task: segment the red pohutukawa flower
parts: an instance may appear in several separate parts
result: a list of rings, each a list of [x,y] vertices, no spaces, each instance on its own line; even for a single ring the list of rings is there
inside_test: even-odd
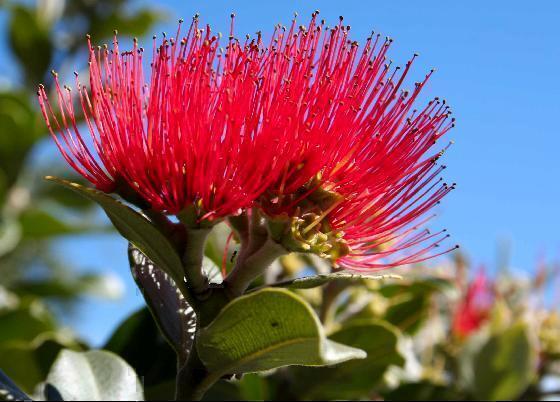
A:
[[[430,77],[431,72],[409,92],[401,88],[416,55],[406,65],[402,72],[385,59],[392,40],[372,34],[360,50],[358,43],[349,39],[350,28],[341,23],[330,29],[318,21],[315,12],[309,25],[296,28],[295,20],[289,30],[278,27],[267,50],[264,88],[267,93],[266,116],[259,131],[266,138],[277,138],[289,159],[273,187],[269,189],[263,207],[269,215],[286,214],[297,217],[291,229],[305,247],[329,257],[350,268],[367,270],[422,261],[435,255],[429,252],[448,236],[442,232],[433,234],[416,230],[426,219],[426,213],[454,187],[444,184],[438,174],[446,167],[436,165],[443,150],[433,151],[434,145],[454,124],[448,106],[437,98],[418,110],[414,109],[414,102]]]
[[[142,65],[144,51],[135,43],[132,52],[120,52],[115,38],[112,49],[90,47],[90,91],[76,79],[79,102],[94,143],[91,150],[78,129],[70,89],[62,90],[55,74],[60,117],[52,110],[43,87],[39,90],[39,101],[50,131],[69,164],[98,188],[107,192],[134,189],[153,209],[175,214],[190,206],[197,207],[199,219],[221,218],[256,205],[269,217],[289,220],[289,232],[299,249],[312,251],[352,269],[374,269],[422,261],[439,254],[432,251],[447,235],[418,229],[427,220],[426,213],[453,188],[442,183],[439,175],[444,167],[436,164],[443,151],[434,149],[434,145],[453,125],[448,106],[437,98],[416,111],[414,105],[431,72],[409,92],[401,89],[415,57],[401,70],[385,60],[391,41],[372,34],[362,47],[349,39],[349,29],[341,21],[330,29],[314,13],[308,26],[277,27],[268,45],[260,35],[241,44],[233,35],[233,18],[230,37],[223,51],[208,27],[200,30],[196,16],[185,38],[178,35],[154,46],[150,82],[146,85]]]
[[[133,189],[154,209],[170,213],[177,213],[191,205],[198,207],[200,217],[210,219],[226,216],[248,206],[268,185],[267,174],[272,164],[258,165],[252,162],[252,153],[257,149],[252,141],[260,120],[259,87],[256,83],[261,66],[259,60],[262,54],[254,41],[241,44],[232,37],[225,50],[219,48],[217,36],[212,35],[210,28],[200,29],[196,16],[186,36],[180,38],[180,26],[175,39],[164,38],[160,45],[154,45],[150,82],[146,85],[143,68],[144,50],[134,41],[133,51],[121,52],[115,35],[112,47],[93,47],[88,37],[89,55],[90,90],[80,83],[76,73],[76,89],[82,111],[93,141],[93,150],[89,148],[78,127],[70,88],[62,89],[55,73],[55,81],[60,117],[52,109],[43,86],[38,89],[39,100],[45,119],[58,148],[71,166],[99,189],[106,192],[120,191],[123,185]]]
[[[494,303],[495,295],[493,285],[488,279],[484,271],[482,269],[477,275],[473,282],[470,283],[463,298],[454,313],[452,325],[452,332],[459,337],[466,337],[480,328],[488,319]]]

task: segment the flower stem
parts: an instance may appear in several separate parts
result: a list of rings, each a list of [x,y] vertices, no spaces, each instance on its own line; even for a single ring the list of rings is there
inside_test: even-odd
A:
[[[226,291],[232,297],[237,297],[242,295],[250,285],[252,281],[259,277],[270,265],[278,257],[287,253],[283,246],[270,238],[267,238],[264,244],[257,250],[246,258],[238,259],[237,263],[225,281]]]
[[[204,390],[200,390],[200,385],[207,377],[207,372],[203,364],[199,358],[196,348],[196,340],[192,347],[192,350],[188,359],[186,362],[179,361],[176,379],[175,400],[200,400],[211,385],[207,386]]]
[[[188,228],[186,231],[186,241],[185,250],[183,256],[183,266],[189,288],[191,288],[195,296],[199,297],[203,297],[207,290],[209,285],[208,280],[202,269],[202,265],[206,241],[211,229],[207,228],[195,228],[197,229]]]

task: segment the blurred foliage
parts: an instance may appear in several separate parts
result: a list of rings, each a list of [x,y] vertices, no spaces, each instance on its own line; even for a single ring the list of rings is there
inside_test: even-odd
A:
[[[108,227],[95,224],[96,211],[89,202],[59,187],[44,183],[45,165],[49,165],[48,174],[67,170],[57,155],[49,151],[55,147],[50,141],[36,98],[36,88],[41,82],[49,89],[52,84],[50,70],[82,69],[87,61],[85,34],[90,33],[96,41],[110,40],[116,27],[125,35],[145,35],[162,15],[152,9],[135,6],[134,1],[116,0],[54,0],[16,1],[0,1],[1,12],[7,17],[3,27],[11,53],[10,65],[14,71],[11,76],[5,77],[0,92],[0,366],[5,374],[27,393],[32,394],[39,382],[44,381],[59,352],[63,349],[80,351],[89,348],[69,330],[61,327],[59,314],[73,311],[76,302],[86,295],[113,299],[119,295],[112,278],[90,273],[77,273],[70,261],[62,260],[53,249],[54,243],[64,236],[107,231]],[[66,172],[64,176],[79,180]]]
[[[108,229],[92,224],[93,220],[83,219],[83,213],[86,209],[92,219],[95,215],[92,205],[82,198],[42,181],[44,164],[49,164],[49,174],[64,169],[59,156],[51,160],[48,149],[55,147],[47,140],[48,134],[36,101],[35,93],[38,83],[51,84],[50,69],[64,70],[71,66],[81,68],[87,60],[85,34],[89,32],[100,41],[111,37],[116,26],[125,34],[144,35],[162,15],[150,9],[135,7],[132,1],[80,0],[70,2],[59,0],[39,0],[35,2],[21,1],[2,1],[2,12],[7,14],[6,34],[13,57],[10,62],[17,70],[14,77],[9,77],[10,83],[0,89],[0,285],[26,295],[70,301],[94,285],[103,281],[90,275],[79,278],[69,273],[73,271],[68,261],[60,261],[51,251],[52,241],[64,236]],[[73,211],[81,211],[80,219],[72,219]],[[39,157],[47,157],[46,162]]]

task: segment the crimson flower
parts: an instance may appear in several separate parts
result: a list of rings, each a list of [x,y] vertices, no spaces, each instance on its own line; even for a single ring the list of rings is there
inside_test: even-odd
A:
[[[40,105],[49,129],[61,153],[73,168],[98,188],[106,192],[136,192],[152,209],[173,214],[191,206],[197,207],[199,217],[210,219],[230,215],[249,205],[267,186],[267,176],[263,174],[270,166],[257,166],[250,160],[255,148],[251,141],[259,124],[259,87],[255,83],[260,67],[259,60],[261,53],[254,41],[241,44],[231,36],[225,51],[219,48],[219,38],[207,27],[200,30],[196,16],[185,37],[180,37],[180,24],[176,38],[165,38],[158,46],[155,36],[149,83],[145,83],[144,52],[135,39],[132,51],[121,52],[115,35],[112,47],[93,47],[88,36],[90,90],[81,84],[76,73],[76,88],[80,107],[92,139],[92,147],[88,145],[78,125],[72,93],[69,87],[62,89],[56,72],[54,78],[60,117],[51,107],[44,87],[40,86],[38,93]],[[253,179],[260,171],[263,182]]]
[[[426,213],[455,186],[444,184],[439,176],[444,167],[436,163],[444,150],[433,150],[437,141],[454,125],[449,107],[437,98],[416,109],[417,98],[431,76],[431,72],[409,92],[401,88],[416,55],[401,69],[386,59],[392,40],[372,34],[361,47],[349,38],[350,26],[344,26],[342,16],[338,25],[330,28],[317,21],[317,11],[308,26],[296,27],[295,19],[290,29],[278,27],[267,50],[268,55],[264,63],[266,81],[262,84],[266,92],[265,119],[260,127],[259,136],[270,142],[275,140],[281,144],[281,155],[287,159],[273,187],[269,189],[262,205],[267,214],[274,216],[285,214],[296,218],[291,228],[304,246],[355,270],[369,270],[422,261],[443,253],[429,253],[449,235],[419,229],[427,219]]]
[[[470,283],[465,294],[454,313],[452,325],[452,332],[457,336],[462,338],[466,337],[481,327],[488,319],[494,302],[495,296],[493,285],[486,276],[484,270],[480,270],[473,282]]]

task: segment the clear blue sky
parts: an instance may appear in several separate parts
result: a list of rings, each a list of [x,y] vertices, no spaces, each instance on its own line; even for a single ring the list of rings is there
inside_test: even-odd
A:
[[[446,179],[458,182],[457,190],[442,203],[435,227],[446,227],[475,263],[495,264],[498,242],[511,242],[511,266],[529,270],[541,254],[558,259],[560,252],[559,174],[560,129],[558,123],[560,108],[560,35],[558,24],[560,17],[560,2],[554,1],[355,1],[232,1],[169,0],[156,3],[171,17],[157,29],[174,32],[176,19],[180,17],[187,19],[196,12],[201,12],[203,22],[209,22],[215,30],[227,32],[230,12],[236,12],[237,34],[242,35],[260,30],[267,34],[277,22],[288,24],[295,10],[303,23],[314,9],[319,9],[323,18],[335,23],[339,15],[344,15],[355,39],[362,40],[373,29],[394,38],[392,57],[401,63],[415,51],[421,54],[413,74],[418,79],[431,67],[438,68],[427,90],[429,95],[445,97],[453,107],[458,126],[449,134],[456,142],[446,156]],[[60,248],[71,257],[79,258],[83,266],[114,271],[127,282],[127,295],[121,303],[102,303],[83,310],[77,327],[89,339],[97,341],[104,338],[115,324],[141,301],[128,276],[124,241],[109,237],[65,242]],[[6,50],[5,37],[1,39],[0,53],[4,65]]]

